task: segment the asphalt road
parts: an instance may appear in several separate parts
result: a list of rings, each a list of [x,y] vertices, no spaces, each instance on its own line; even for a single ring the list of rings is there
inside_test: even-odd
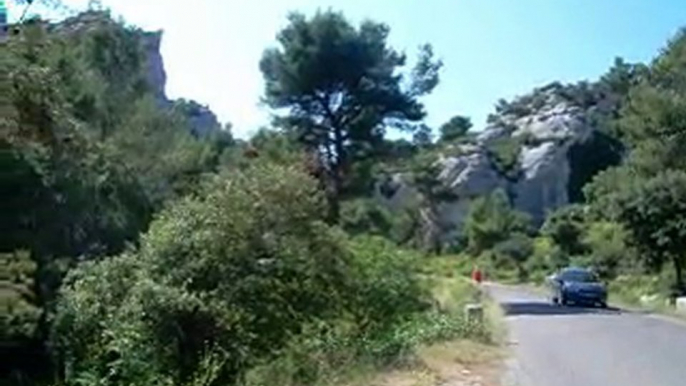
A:
[[[554,306],[542,295],[519,288],[494,285],[488,285],[489,292],[504,308],[510,333],[509,342],[514,354],[510,364],[505,385],[530,386],[686,386],[686,324],[669,321],[657,316],[620,310]]]

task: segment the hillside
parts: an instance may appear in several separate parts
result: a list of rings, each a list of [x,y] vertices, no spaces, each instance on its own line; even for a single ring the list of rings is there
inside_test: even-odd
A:
[[[500,101],[486,128],[470,137],[466,136],[452,143],[439,143],[432,151],[437,154],[438,171],[437,178],[452,197],[440,203],[439,214],[435,221],[443,231],[442,238],[453,241],[463,230],[463,223],[473,200],[501,189],[505,191],[514,209],[529,214],[536,225],[541,225],[548,213],[566,205],[583,201],[582,188],[599,172],[620,162],[623,152],[622,143],[609,133],[608,124],[619,110],[619,102],[623,96],[606,83],[599,81],[591,84],[564,85],[553,83],[537,89],[510,102]],[[391,177],[391,186],[379,186],[380,190],[390,191],[394,194],[376,194],[380,201],[396,210],[412,204],[412,196],[418,194],[412,185],[413,175],[400,172]]]

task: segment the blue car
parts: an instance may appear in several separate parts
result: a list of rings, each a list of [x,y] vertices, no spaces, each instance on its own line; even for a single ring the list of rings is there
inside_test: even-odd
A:
[[[551,299],[554,304],[567,305],[571,303],[607,307],[607,288],[591,270],[583,268],[570,267],[562,269],[549,277],[548,282],[551,292]]]

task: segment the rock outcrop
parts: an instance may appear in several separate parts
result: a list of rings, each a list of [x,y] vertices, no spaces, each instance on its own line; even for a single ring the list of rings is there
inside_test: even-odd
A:
[[[446,230],[445,238],[450,238],[454,232],[459,231],[473,199],[490,193],[496,189],[503,189],[508,195],[514,208],[527,213],[539,224],[544,220],[546,213],[569,203],[569,184],[572,171],[569,154],[571,147],[582,145],[594,135],[595,129],[587,117],[594,106],[580,106],[561,93],[562,85],[554,84],[534,91],[535,98],[527,97],[516,100],[489,118],[489,124],[468,143],[457,144],[444,155],[439,158],[440,170],[439,179],[458,199],[442,203],[439,220],[441,228]],[[413,193],[412,186],[405,182],[409,179],[401,174],[391,177],[395,187],[390,194],[378,194],[380,199],[393,207],[400,207]],[[496,161],[499,146],[516,146],[517,156],[510,170],[504,170]]]
[[[148,85],[156,100],[165,108],[171,108],[176,105],[178,101],[170,100],[166,94],[167,76],[161,51],[161,46],[163,35],[163,31],[137,31],[140,33],[141,49],[145,58],[146,77]],[[98,11],[87,11],[48,26],[48,30],[52,33],[67,36],[84,35],[96,28],[113,23],[112,19],[105,13]],[[187,116],[191,133],[197,136],[205,136],[222,128],[215,114],[206,106],[193,102],[193,108],[187,111],[191,114]]]

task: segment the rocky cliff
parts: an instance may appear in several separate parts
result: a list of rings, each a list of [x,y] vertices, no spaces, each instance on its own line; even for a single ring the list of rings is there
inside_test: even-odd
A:
[[[192,101],[175,101],[168,98],[165,92],[166,88],[167,76],[161,51],[161,46],[163,35],[163,31],[140,31],[141,49],[145,58],[145,65],[148,85],[151,91],[160,104],[166,108],[172,108],[180,103],[189,104],[193,108],[186,108],[191,133],[198,136],[204,136],[221,128],[216,115],[207,107]],[[97,11],[88,11],[66,19],[58,23],[49,26],[50,33],[65,35],[84,35],[95,28],[114,23],[104,12]]]
[[[460,229],[472,200],[500,188],[507,193],[514,208],[529,214],[535,222],[540,224],[546,213],[572,201],[570,195],[577,195],[581,185],[600,169],[608,166],[606,160],[600,160],[589,166],[577,160],[597,142],[602,133],[597,130],[594,118],[604,107],[594,101],[582,102],[569,93],[570,87],[555,83],[535,90],[529,95],[518,98],[509,103],[501,102],[495,114],[490,117],[487,126],[470,139],[445,147],[439,156],[440,172],[438,179],[458,198],[440,204],[438,226],[445,231],[444,237],[449,238]],[[377,198],[395,208],[405,205],[415,193],[407,175],[397,174],[378,185]]]

